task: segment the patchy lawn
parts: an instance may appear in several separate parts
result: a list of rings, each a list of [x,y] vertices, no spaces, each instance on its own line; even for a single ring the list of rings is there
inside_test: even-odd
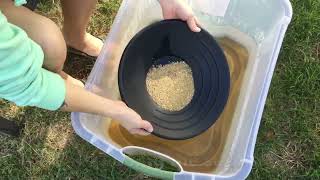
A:
[[[274,76],[266,105],[255,151],[255,163],[249,179],[320,179],[320,0],[295,0],[292,1],[294,9],[294,17],[285,39]],[[22,136],[16,139],[0,135],[0,169],[1,179],[96,179],[100,178],[115,179],[151,179],[123,166],[75,135],[71,126],[69,113],[51,112],[34,108],[19,108],[5,101],[0,101],[0,115],[15,119],[20,123],[25,122],[26,126]],[[88,30],[99,37],[104,37],[107,33],[120,4],[120,0],[100,0]],[[61,25],[61,11],[58,1],[41,0],[38,11]],[[67,63],[67,70],[81,79],[85,79],[93,64],[85,64],[79,63]],[[76,67],[82,67],[83,71],[71,71]]]

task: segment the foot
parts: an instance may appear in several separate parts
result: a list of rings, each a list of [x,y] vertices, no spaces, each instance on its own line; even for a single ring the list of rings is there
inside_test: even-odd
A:
[[[79,39],[71,40],[71,38],[65,37],[67,45],[72,47],[85,53],[91,56],[98,56],[102,48],[103,44],[102,40],[88,33],[86,33],[83,39]]]

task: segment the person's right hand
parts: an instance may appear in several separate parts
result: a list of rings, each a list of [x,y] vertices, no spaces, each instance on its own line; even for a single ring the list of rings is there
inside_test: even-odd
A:
[[[126,104],[121,101],[116,101],[115,104],[117,111],[115,117],[112,117],[119,121],[120,124],[125,128],[132,134],[144,135],[148,135],[153,131],[153,127],[152,126],[148,121],[142,120],[141,116],[137,114],[134,110],[130,109]]]
[[[191,8],[185,2],[181,0],[160,0],[160,6],[161,4],[164,19],[180,19],[187,22],[188,25],[190,29],[194,32],[200,32],[201,30],[199,23]]]

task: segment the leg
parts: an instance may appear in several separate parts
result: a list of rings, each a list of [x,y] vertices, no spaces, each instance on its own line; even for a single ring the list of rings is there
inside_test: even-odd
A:
[[[44,61],[44,67],[49,70],[57,73],[61,73],[66,57],[66,47],[65,42],[63,36],[61,32],[54,22],[42,16],[35,13],[24,7],[15,7],[11,0],[0,0],[0,8],[3,13],[7,18],[9,22],[16,25],[20,27],[26,31],[29,37],[39,44],[42,48],[45,56]]]
[[[18,26],[25,30],[29,37],[39,44],[42,48],[44,52],[44,67],[49,70],[56,73],[60,74],[63,78],[72,82],[75,84],[83,86],[81,82],[73,78],[62,71],[64,63],[66,59],[66,45],[62,34],[60,30],[55,23],[50,20],[49,19],[35,13],[24,7],[15,7],[11,0],[0,0],[0,9],[7,18],[9,22]]]
[[[99,39],[86,32],[86,28],[88,24],[90,18],[97,2],[97,0],[84,0],[86,1],[78,0],[63,0],[61,1],[63,12],[64,18],[63,33],[66,41],[68,45],[74,48],[82,51],[90,55],[95,56],[99,55],[103,45],[102,41]]]

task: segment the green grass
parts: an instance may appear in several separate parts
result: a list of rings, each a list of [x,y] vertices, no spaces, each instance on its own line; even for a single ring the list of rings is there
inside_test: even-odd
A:
[[[320,179],[320,76],[320,0],[306,0],[304,1],[292,1],[294,10],[294,15],[292,23],[288,30],[278,62],[277,68],[273,78],[260,129],[255,152],[255,161],[251,176],[251,179],[259,179],[257,178],[270,179],[278,178],[285,179]]]
[[[129,155],[127,154],[129,157],[137,161],[154,168],[160,169],[166,171],[174,172],[178,172],[180,171],[178,167],[172,165],[167,162],[162,160],[158,158],[147,155]]]
[[[292,0],[294,11],[293,21],[290,26],[285,39],[274,75],[258,136],[255,152],[255,163],[249,179],[320,179],[320,0]],[[0,101],[0,114],[9,118],[15,118],[19,123],[26,122],[25,130],[20,138],[12,138],[0,135],[0,179],[139,179],[151,179],[125,167],[81,139],[73,132],[70,122],[70,117],[68,113],[46,111],[35,108],[19,108],[5,101]],[[92,20],[88,29],[92,33],[103,38],[107,34],[115,14],[120,4],[119,0],[99,1],[95,15]],[[61,12],[58,2],[42,0],[39,10],[40,14],[45,14],[61,26]]]

